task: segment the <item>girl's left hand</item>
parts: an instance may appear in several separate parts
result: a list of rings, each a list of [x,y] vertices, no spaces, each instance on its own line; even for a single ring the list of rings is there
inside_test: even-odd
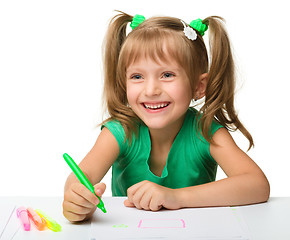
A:
[[[127,189],[127,193],[128,199],[123,202],[126,207],[135,207],[139,209],[149,210],[154,211],[158,211],[163,207],[169,209],[177,209],[181,208],[181,207],[178,201],[177,190],[164,187],[152,182],[145,180],[134,185]]]

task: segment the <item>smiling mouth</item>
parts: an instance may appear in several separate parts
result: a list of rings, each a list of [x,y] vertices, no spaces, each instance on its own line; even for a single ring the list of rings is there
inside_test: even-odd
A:
[[[158,103],[154,104],[150,103],[143,103],[143,105],[146,109],[155,110],[161,109],[166,107],[171,103],[167,102],[162,102],[164,103]]]

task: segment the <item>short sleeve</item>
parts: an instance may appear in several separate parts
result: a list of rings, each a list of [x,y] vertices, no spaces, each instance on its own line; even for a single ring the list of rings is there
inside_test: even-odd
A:
[[[118,143],[120,151],[120,155],[123,155],[125,151],[125,132],[123,127],[119,121],[114,120],[112,121],[106,122],[105,124],[101,126],[101,130],[102,129],[105,127],[109,129],[109,130],[114,136]]]
[[[217,121],[213,121],[211,127],[211,135],[213,136],[217,130],[220,130],[218,129],[223,128],[223,126],[219,123]]]
[[[210,150],[210,144],[200,133],[199,138],[200,139],[199,141],[198,148],[200,152],[201,156],[203,156],[203,159],[209,163],[210,165],[215,164],[216,164],[216,162],[212,156],[211,157]],[[211,138],[216,132],[216,131],[223,127],[221,124],[214,120],[212,123],[211,128]]]

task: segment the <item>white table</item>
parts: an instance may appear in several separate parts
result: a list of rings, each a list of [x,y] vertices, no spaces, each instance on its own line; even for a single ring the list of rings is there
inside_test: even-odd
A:
[[[248,226],[253,240],[290,240],[290,197],[285,197],[281,198],[270,198],[268,202],[266,203],[252,205],[239,207]],[[0,204],[5,203],[12,203],[18,206],[23,206],[41,209],[57,221],[62,227],[62,231],[57,233],[47,230],[41,232],[32,227],[31,231],[26,232],[21,228],[13,238],[13,240],[23,240],[44,239],[55,240],[59,239],[64,240],[68,239],[73,240],[81,239],[82,240],[89,239],[90,222],[89,221],[78,224],[72,224],[63,217],[62,210],[62,197],[0,197]],[[106,202],[106,198],[104,198],[104,202]]]

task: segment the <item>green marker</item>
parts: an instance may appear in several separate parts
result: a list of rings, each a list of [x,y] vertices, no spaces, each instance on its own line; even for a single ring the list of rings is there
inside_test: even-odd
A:
[[[84,174],[78,166],[70,156],[66,153],[65,154],[64,152],[63,157],[74,173],[82,184],[86,187],[94,194],[97,196],[100,202],[99,203],[97,206],[99,208],[105,213],[106,213],[106,210],[103,202],[100,197],[96,195],[94,189],[93,185],[92,185]]]

